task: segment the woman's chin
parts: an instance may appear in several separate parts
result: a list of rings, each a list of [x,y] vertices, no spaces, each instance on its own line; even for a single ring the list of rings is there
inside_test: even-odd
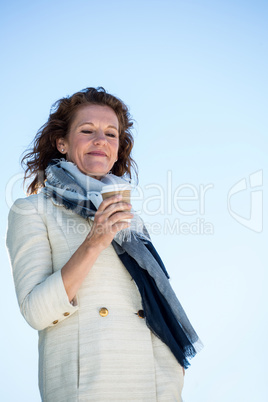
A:
[[[78,169],[84,174],[88,176],[100,179],[102,177],[108,173],[109,169],[103,166],[81,166],[77,165]]]

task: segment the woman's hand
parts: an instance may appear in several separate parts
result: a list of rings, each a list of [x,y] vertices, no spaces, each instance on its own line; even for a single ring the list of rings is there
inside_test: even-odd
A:
[[[71,302],[102,250],[109,246],[117,232],[130,226],[130,223],[126,222],[121,222],[122,219],[131,219],[134,215],[129,212],[131,208],[130,204],[121,201],[122,196],[116,196],[110,197],[103,201],[95,215],[94,222],[91,230],[84,242],[80,246],[61,270],[63,282],[69,299]]]
[[[94,222],[91,230],[86,240],[87,244],[91,247],[95,247],[101,251],[109,246],[117,232],[130,226],[129,222],[121,221],[124,219],[130,219],[134,216],[130,211],[131,205],[125,202],[120,202],[122,199],[122,195],[115,195],[104,200],[100,205],[95,215]]]

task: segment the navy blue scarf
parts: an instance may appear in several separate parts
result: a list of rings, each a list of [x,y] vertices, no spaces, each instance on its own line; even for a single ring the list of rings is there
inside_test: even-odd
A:
[[[183,368],[188,368],[190,359],[202,348],[202,343],[190,323],[169,282],[169,276],[161,259],[149,238],[145,226],[142,233],[134,230],[130,230],[127,237],[118,235],[114,239],[112,244],[118,256],[134,280],[140,292],[146,324],[154,334],[160,338],[170,349]],[[72,210],[85,218],[93,217],[101,200],[97,201],[100,190],[104,184],[123,181],[122,179],[109,174],[100,181],[84,175],[71,162],[61,161],[56,161],[46,169],[47,181],[44,191],[47,197],[51,197],[56,204]]]

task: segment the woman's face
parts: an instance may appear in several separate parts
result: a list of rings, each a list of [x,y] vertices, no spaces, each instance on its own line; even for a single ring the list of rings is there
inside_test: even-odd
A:
[[[60,152],[66,155],[66,159],[76,164],[81,172],[92,177],[99,179],[110,171],[117,159],[119,144],[119,124],[118,119],[114,111],[109,106],[91,105],[85,105],[78,109],[71,124],[69,132],[67,136],[57,140],[57,147]]]

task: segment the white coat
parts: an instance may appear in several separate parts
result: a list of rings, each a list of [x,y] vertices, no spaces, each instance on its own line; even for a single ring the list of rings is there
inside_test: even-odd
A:
[[[15,201],[9,215],[7,242],[13,273],[16,292],[21,312],[29,324],[39,331],[39,384],[42,401],[49,402],[82,402],[91,401],[98,402],[155,401],[164,402],[181,401],[181,391],[183,384],[183,373],[181,367],[167,346],[154,335],[147,327],[144,319],[139,317],[138,313],[142,308],[140,295],[133,280],[111,246],[102,252],[83,283],[72,303],[69,302],[62,280],[61,269],[84,240],[91,228],[92,222],[86,220],[74,213],[56,205],[41,193]]]

